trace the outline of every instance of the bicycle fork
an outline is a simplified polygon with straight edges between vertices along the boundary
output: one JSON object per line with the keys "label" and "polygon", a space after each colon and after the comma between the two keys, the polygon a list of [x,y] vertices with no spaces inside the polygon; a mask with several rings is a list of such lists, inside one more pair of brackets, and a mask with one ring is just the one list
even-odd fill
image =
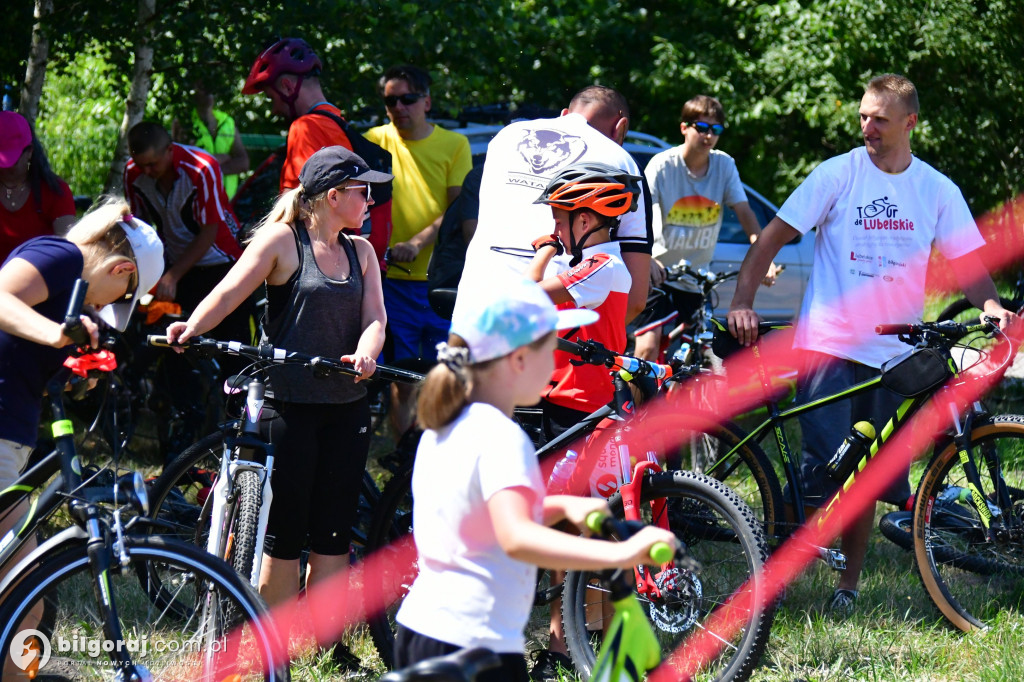
{"label": "bicycle fork", "polygon": [[[213,501],[211,514],[210,533],[207,543],[207,551],[225,560],[229,551],[228,543],[233,530],[229,526],[240,489],[236,484],[239,474],[248,471],[255,471],[261,483],[261,498],[251,575],[247,577],[254,588],[258,586],[264,543],[272,498],[271,477],[274,461],[273,446],[259,436],[259,422],[264,404],[264,385],[260,382],[254,381],[249,384],[240,436],[225,439],[225,445],[221,459],[221,468],[212,492]],[[265,462],[253,461],[259,454]]]}

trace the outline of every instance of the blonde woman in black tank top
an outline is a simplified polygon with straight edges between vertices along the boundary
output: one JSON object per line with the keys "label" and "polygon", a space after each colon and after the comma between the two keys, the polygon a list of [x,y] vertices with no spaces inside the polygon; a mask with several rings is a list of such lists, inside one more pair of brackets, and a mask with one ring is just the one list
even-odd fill
{"label": "blonde woman in black tank top", "polygon": [[[361,158],[341,146],[324,148],[309,158],[300,173],[300,187],[285,193],[254,232],[240,259],[186,321],[172,324],[166,332],[171,341],[184,342],[213,328],[265,281],[268,287],[272,309],[267,329],[270,340],[285,337],[295,344],[307,339],[318,347],[286,348],[321,355],[353,343],[342,356],[367,378],[374,372],[384,341],[386,319],[379,266],[372,248],[366,240],[341,234],[343,229],[359,229],[372,202],[372,184],[390,180],[392,176],[371,170]],[[299,553],[309,536],[310,550],[307,584],[314,584],[348,565],[348,537],[369,442],[365,389],[350,381],[340,392],[314,385],[318,380],[307,372],[310,391],[295,391],[294,378],[280,379],[285,401],[275,405],[280,415],[269,429],[277,450],[273,480],[274,492],[260,581],[260,592],[271,606],[296,595],[298,590]],[[324,292],[338,297],[338,307],[357,319],[338,320],[342,329],[329,332],[322,323],[296,312],[296,299],[307,295],[318,296],[321,309],[326,309]],[[332,419],[329,437],[317,441],[318,420]],[[351,436],[336,427],[340,418],[353,432]],[[354,304],[345,298],[357,292],[361,299]],[[324,527],[324,518],[337,527]]]}

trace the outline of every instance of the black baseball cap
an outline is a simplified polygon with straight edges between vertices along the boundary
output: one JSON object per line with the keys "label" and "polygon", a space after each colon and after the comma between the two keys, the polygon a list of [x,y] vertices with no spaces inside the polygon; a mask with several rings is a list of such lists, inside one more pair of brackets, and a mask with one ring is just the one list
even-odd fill
{"label": "black baseball cap", "polygon": [[340,145],[322,148],[307,159],[299,174],[299,180],[305,197],[311,197],[338,186],[346,180],[361,180],[371,183],[384,183],[393,179],[393,175],[372,170],[362,158],[350,150]]}

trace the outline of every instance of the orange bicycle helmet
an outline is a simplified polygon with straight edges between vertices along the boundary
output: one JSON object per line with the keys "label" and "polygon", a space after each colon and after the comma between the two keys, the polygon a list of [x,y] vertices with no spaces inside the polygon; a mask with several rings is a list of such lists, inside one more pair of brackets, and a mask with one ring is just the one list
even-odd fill
{"label": "orange bicycle helmet", "polygon": [[242,90],[243,94],[255,94],[268,87],[272,87],[277,78],[283,74],[291,74],[300,76],[319,75],[322,65],[321,61],[308,43],[302,39],[294,38],[283,38],[263,51],[253,65]]}
{"label": "orange bicycle helmet", "polygon": [[570,211],[588,209],[605,216],[612,217],[619,216],[637,209],[637,198],[641,191],[641,178],[609,165],[600,163],[581,163],[569,166],[556,175],[549,183],[541,195],[534,203],[544,204]]}

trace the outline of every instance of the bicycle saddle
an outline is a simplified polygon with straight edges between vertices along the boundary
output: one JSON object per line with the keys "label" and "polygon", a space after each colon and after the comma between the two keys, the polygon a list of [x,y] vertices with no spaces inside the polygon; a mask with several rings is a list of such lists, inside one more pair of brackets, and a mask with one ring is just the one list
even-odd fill
{"label": "bicycle saddle", "polygon": [[454,308],[457,293],[457,289],[453,288],[438,288],[428,291],[428,300],[435,313],[444,319],[451,320]]}

